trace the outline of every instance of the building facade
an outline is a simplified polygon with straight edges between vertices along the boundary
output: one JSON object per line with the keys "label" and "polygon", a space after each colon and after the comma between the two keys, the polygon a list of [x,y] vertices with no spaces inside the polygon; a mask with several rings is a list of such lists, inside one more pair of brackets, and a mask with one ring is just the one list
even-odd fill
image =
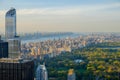
{"label": "building facade", "polygon": [[14,38],[15,35],[16,37],[16,10],[13,8],[12,8],[6,13],[5,20],[5,27],[6,25],[5,30],[5,35],[6,39]]}
{"label": "building facade", "polygon": [[21,42],[19,36],[17,36],[16,29],[16,9],[12,8],[6,13],[5,20],[5,36],[6,40],[9,44],[8,49],[9,47],[9,57],[13,57],[11,58],[16,57],[20,54],[20,46]]}
{"label": "building facade", "polygon": [[7,58],[8,56],[8,42],[3,42],[5,41],[1,40],[1,35],[0,38],[0,58]]}
{"label": "building facade", "polygon": [[0,80],[34,80],[34,62],[32,60],[28,60],[16,59],[7,58],[3,58],[1,59],[0,60]]}
{"label": "building facade", "polygon": [[36,71],[36,80],[48,80],[48,75],[45,65],[39,65]]}
{"label": "building facade", "polygon": [[9,57],[14,58],[14,57],[18,57],[20,54],[21,48],[20,50],[21,42],[19,38],[19,36],[16,36],[12,39],[8,39],[9,47],[9,55],[10,53]]}

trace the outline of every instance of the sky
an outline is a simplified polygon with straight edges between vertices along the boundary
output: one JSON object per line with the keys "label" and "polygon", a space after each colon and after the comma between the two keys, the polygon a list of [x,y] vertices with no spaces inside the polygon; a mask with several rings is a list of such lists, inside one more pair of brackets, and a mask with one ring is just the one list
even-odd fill
{"label": "sky", "polygon": [[36,31],[45,32],[120,32],[120,0],[0,0],[0,33],[4,33],[5,31],[5,13],[12,7],[16,8],[17,14],[17,32],[38,32]]}

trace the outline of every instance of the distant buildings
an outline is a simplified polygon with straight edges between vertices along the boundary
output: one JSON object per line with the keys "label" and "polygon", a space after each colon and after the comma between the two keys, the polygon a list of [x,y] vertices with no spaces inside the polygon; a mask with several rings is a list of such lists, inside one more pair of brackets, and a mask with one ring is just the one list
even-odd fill
{"label": "distant buildings", "polygon": [[36,71],[36,80],[48,80],[48,75],[45,65],[39,65]]}
{"label": "distant buildings", "polygon": [[68,72],[68,79],[66,80],[77,80],[75,79],[76,77],[73,69],[70,69]]}
{"label": "distant buildings", "polygon": [[18,56],[20,53],[20,45],[21,45],[19,36],[17,36],[16,31],[16,10],[13,8],[12,8],[6,13],[5,20],[5,36],[6,40],[9,44],[9,57],[18,57]]}
{"label": "distant buildings", "polygon": [[5,41],[1,40],[1,35],[0,38],[0,58],[7,58],[8,56],[8,42],[3,42]]}
{"label": "distant buildings", "polygon": [[7,58],[3,58],[1,59],[0,60],[0,80],[34,80],[34,62],[32,60],[28,60],[16,59]]}

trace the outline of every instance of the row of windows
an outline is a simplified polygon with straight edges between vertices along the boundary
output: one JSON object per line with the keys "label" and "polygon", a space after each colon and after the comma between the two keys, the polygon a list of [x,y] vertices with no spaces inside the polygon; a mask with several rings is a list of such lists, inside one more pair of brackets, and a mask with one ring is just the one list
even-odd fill
{"label": "row of windows", "polygon": [[34,80],[34,65],[33,60],[32,62],[22,63],[0,63],[0,80]]}

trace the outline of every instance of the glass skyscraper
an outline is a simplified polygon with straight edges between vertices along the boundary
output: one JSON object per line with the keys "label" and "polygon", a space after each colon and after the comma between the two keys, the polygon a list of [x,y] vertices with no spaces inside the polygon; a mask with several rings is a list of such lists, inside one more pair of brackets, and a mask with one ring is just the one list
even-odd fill
{"label": "glass skyscraper", "polygon": [[6,13],[5,20],[5,24],[6,28],[5,29],[5,33],[6,39],[14,38],[16,35],[16,10],[13,8],[12,8]]}
{"label": "glass skyscraper", "polygon": [[9,44],[9,57],[14,58],[14,57],[18,57],[18,56],[20,53],[20,43],[21,45],[19,36],[17,36],[16,29],[16,9],[12,8],[8,11],[7,12],[5,18],[5,34],[6,40]]}

